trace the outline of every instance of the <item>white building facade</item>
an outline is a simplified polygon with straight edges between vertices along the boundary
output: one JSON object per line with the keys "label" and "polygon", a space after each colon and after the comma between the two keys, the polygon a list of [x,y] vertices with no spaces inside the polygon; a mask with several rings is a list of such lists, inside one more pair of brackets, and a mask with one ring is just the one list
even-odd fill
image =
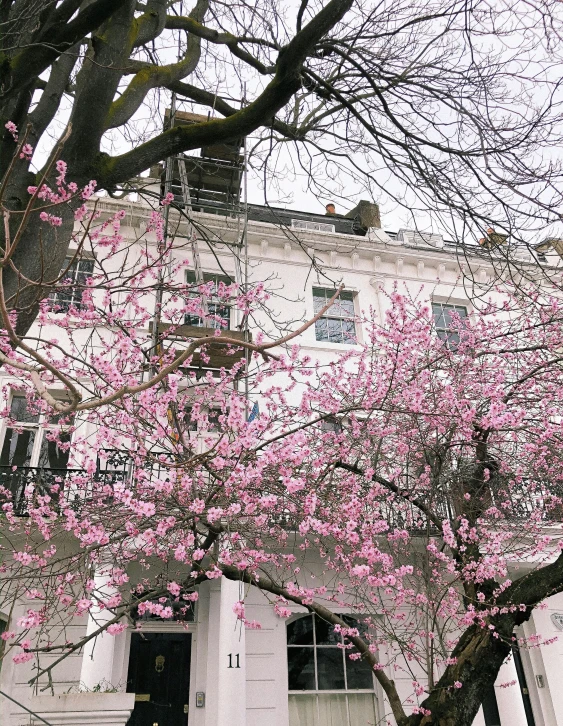
{"label": "white building facade", "polygon": [[[277,617],[268,603],[255,589],[246,595],[246,618],[261,622],[260,630],[244,630],[233,612],[233,604],[241,598],[243,586],[220,578],[201,585],[193,619],[188,625],[151,619],[143,624],[142,636],[131,628],[116,636],[102,635],[62,661],[53,672],[53,690],[28,687],[34,662],[17,666],[7,657],[0,670],[0,721],[2,726],[104,724],[112,726],[246,726],[362,726],[385,723],[390,710],[382,692],[370,674],[359,674],[345,664],[343,652],[321,624],[297,608],[289,620]],[[349,217],[331,217],[254,207],[247,213],[245,254],[249,281],[267,280],[284,295],[273,300],[274,312],[286,321],[312,317],[341,282],[346,286],[337,315],[330,311],[298,340],[304,354],[327,363],[340,351],[362,341],[364,333],[358,319],[362,312],[383,318],[393,286],[432,305],[438,331],[447,332],[449,311],[471,315],[468,280],[485,289],[494,272],[487,261],[476,256],[460,262],[453,248],[437,235],[425,237],[406,230],[393,235]],[[493,700],[475,721],[475,726],[563,726],[563,690],[558,686],[563,662],[563,641],[522,653],[502,666]],[[0,433],[0,465],[6,472],[15,466],[33,469],[67,468],[69,458],[52,463],[45,438],[48,426],[39,420],[28,421],[22,408],[21,421],[28,436],[24,461],[13,460],[17,446],[10,437],[17,435],[3,423]],[[544,639],[555,638],[563,628],[563,594],[549,599],[547,609],[537,610],[523,628],[527,636],[540,632]],[[193,215],[199,229],[222,243],[236,243],[241,234],[241,219],[195,211]],[[115,203],[101,198],[99,208],[106,215],[126,206],[125,231],[133,240],[141,235],[149,212],[141,202]],[[234,278],[237,272],[229,244],[215,244],[212,253],[202,241],[199,246],[203,271],[209,275],[223,275],[217,263]],[[77,620],[66,637],[72,641],[93,630],[92,617]],[[13,611],[0,612],[4,628],[10,628],[30,603],[21,601]],[[405,699],[412,691],[411,676],[391,673]],[[72,274],[89,274],[87,259]],[[224,313],[234,328],[236,311],[227,309]],[[13,410],[22,405],[14,394]],[[355,617],[352,608],[344,615]]]}

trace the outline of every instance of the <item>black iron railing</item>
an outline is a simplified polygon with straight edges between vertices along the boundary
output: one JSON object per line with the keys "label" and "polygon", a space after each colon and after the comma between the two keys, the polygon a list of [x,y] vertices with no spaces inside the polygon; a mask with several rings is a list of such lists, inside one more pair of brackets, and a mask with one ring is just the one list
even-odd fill
{"label": "black iron railing", "polygon": [[58,507],[63,491],[68,490],[69,482],[73,476],[87,476],[86,471],[81,469],[55,469],[35,467],[22,467],[0,466],[0,485],[11,494],[14,514],[18,516],[27,516],[29,505],[38,506],[41,497],[50,497],[50,506]]}
{"label": "black iron railing", "polygon": [[[479,503],[479,510],[483,512],[480,516],[492,523],[505,521],[517,523],[534,518],[537,522],[547,526],[563,522],[563,488],[559,485],[545,484],[532,486],[524,483],[505,489],[499,487],[485,493]],[[439,532],[432,518],[425,513],[425,509],[441,522],[445,520],[452,522],[459,516],[467,516],[471,508],[467,501],[460,502],[450,493],[442,492],[432,500],[422,501],[423,508],[407,497],[376,500],[371,506],[378,511],[382,520],[386,521],[390,529],[407,530],[413,536]],[[289,531],[297,531],[299,522],[304,517],[295,515],[289,507],[270,518],[269,525],[281,527]]]}
{"label": "black iron railing", "polygon": [[121,452],[110,452],[104,461],[98,460],[98,465],[94,476],[82,468],[70,468],[62,469],[42,467],[12,466],[0,465],[0,486],[11,495],[14,515],[27,516],[30,507],[37,507],[41,502],[41,497],[49,497],[48,505],[58,511],[64,496],[67,503],[78,503],[96,488],[112,487],[116,484],[127,480],[130,475],[129,459],[124,457]]}
{"label": "black iron railing", "polygon": [[[83,501],[97,497],[101,503],[111,502],[112,490],[116,484],[133,481],[133,462],[128,451],[118,450],[103,450],[98,457],[96,471],[92,474],[81,468],[72,468],[60,469],[44,467],[10,466],[0,466],[0,485],[8,495],[13,504],[13,512],[18,516],[28,516],[29,510],[41,504],[41,497],[49,497],[48,505],[57,511],[63,502],[78,509]],[[147,462],[146,468],[151,478],[166,476],[166,467],[164,463],[156,459]],[[0,500],[0,504],[8,499],[4,495]]]}
{"label": "black iron railing", "polygon": [[[93,496],[99,496],[104,503],[111,499],[111,491],[116,484],[133,480],[133,463],[128,452],[120,450],[105,450],[99,455],[95,474],[90,474],[85,469],[73,468],[62,469],[39,467],[24,467],[0,466],[0,485],[12,500],[14,515],[27,516],[30,507],[37,507],[41,502],[41,497],[50,497],[49,506],[57,511],[63,501],[79,508],[81,502]],[[536,517],[545,524],[563,520],[563,487],[550,484],[532,485],[527,482],[506,488],[500,486],[486,493],[487,500],[479,502],[484,509],[494,507],[502,513],[500,518],[515,521]],[[434,529],[434,525],[414,502],[405,497],[404,499],[382,500],[374,503],[391,528],[405,529],[414,534]],[[466,512],[467,502],[456,505],[456,498],[449,492],[435,497],[432,502],[427,502],[428,509],[440,520],[455,520],[459,512]],[[289,530],[297,530],[297,519],[290,507],[271,518],[270,525],[277,525]],[[147,463],[146,470],[150,470],[151,477],[166,477],[167,465],[155,459]],[[0,503],[7,500],[5,496],[0,498]]]}

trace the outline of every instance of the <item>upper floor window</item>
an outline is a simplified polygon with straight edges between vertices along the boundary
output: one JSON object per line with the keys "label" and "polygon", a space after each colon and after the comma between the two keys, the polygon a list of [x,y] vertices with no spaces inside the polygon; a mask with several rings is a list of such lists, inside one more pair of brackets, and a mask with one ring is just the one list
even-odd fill
{"label": "upper floor window", "polygon": [[[290,726],[337,724],[341,726],[364,726],[364,724],[377,723],[377,712],[373,676],[365,662],[348,658],[356,650],[344,648],[341,633],[335,632],[334,627],[316,615],[306,615],[287,624],[287,650]],[[340,615],[344,621],[361,632],[366,633],[366,625],[351,615]]]}
{"label": "upper floor window", "polygon": [[455,347],[459,342],[460,338],[459,333],[460,323],[468,317],[468,312],[466,306],[442,303],[432,303],[432,310],[436,332],[439,338],[445,342],[448,347]]}
{"label": "upper floor window", "polygon": [[71,436],[69,432],[59,431],[60,416],[53,413],[51,417],[30,410],[25,396],[19,395],[14,395],[11,401],[9,417],[11,421],[6,428],[2,449],[0,455],[0,466],[19,467],[33,467],[57,469],[67,469],[69,457],[69,444]]}
{"label": "upper floor window", "polygon": [[[316,340],[344,344],[353,344],[357,341],[353,292],[342,291],[333,304],[315,324]],[[314,287],[313,291],[314,313],[317,314],[329,301],[333,296],[336,290]]]}
{"label": "upper floor window", "polygon": [[[211,295],[206,298],[207,310],[209,317],[203,318],[199,316],[190,314],[185,315],[185,325],[189,325],[197,327],[204,327],[229,330],[231,321],[231,304],[223,298],[219,299],[218,294],[219,287],[222,282],[226,286],[231,285],[233,281],[227,276],[215,275],[217,274],[204,273],[204,284],[212,282],[214,283]],[[197,282],[195,272],[187,270],[186,277],[187,284],[195,288],[190,292],[190,297],[201,297],[201,295],[197,290]]]}
{"label": "upper floor window", "polygon": [[320,421],[320,428],[323,433],[333,433],[338,434],[342,433],[343,428],[343,424],[342,419],[338,418],[335,416],[327,416]]}
{"label": "upper floor window", "polygon": [[204,422],[196,420],[193,416],[193,410],[191,407],[187,407],[184,412],[183,420],[184,426],[184,430],[194,432],[198,431],[201,433],[218,433],[221,429],[219,418],[222,412],[218,409],[210,408],[205,409],[204,414],[205,412]]}
{"label": "upper floor window", "polygon": [[50,299],[53,306],[59,311],[66,312],[72,307],[77,309],[81,309],[83,305],[82,299],[87,280],[92,276],[94,269],[94,260],[86,258],[76,259],[71,263],[69,258],[65,261],[65,265],[61,273],[62,277],[58,284],[57,289],[50,293]]}

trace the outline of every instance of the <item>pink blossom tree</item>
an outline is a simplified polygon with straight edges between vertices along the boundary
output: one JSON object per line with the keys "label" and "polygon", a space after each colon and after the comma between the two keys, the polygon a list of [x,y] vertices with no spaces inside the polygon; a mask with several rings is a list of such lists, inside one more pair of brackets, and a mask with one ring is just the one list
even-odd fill
{"label": "pink blossom tree", "polygon": [[[519,637],[515,631],[547,597],[563,590],[561,420],[563,367],[560,301],[544,296],[516,297],[501,289],[503,303],[489,305],[438,337],[428,307],[394,292],[383,326],[366,317],[367,342],[323,367],[301,355],[295,339],[306,325],[278,341],[245,340],[219,328],[197,338],[182,326],[186,313],[219,324],[201,302],[208,288],[179,283],[178,243],[164,239],[160,214],[152,213],[148,227],[157,244],[127,240],[120,232],[122,213],[106,219],[80,204],[76,222],[84,226],[76,238],[76,255],[91,254],[95,267],[75,298],[63,273],[53,285],[57,295],[41,305],[38,331],[21,337],[0,290],[0,313],[6,333],[0,343],[7,387],[25,394],[28,410],[50,418],[49,441],[69,453],[71,468],[46,485],[22,482],[14,470],[2,480],[4,529],[0,589],[3,610],[28,597],[37,602],[4,633],[4,655],[19,663],[36,659],[36,680],[103,631],[115,636],[132,622],[134,613],[147,611],[166,619],[196,600],[199,583],[223,576],[261,590],[281,619],[296,605],[316,614],[344,633],[350,659],[361,659],[385,691],[396,726],[472,724],[483,695]],[[93,187],[70,189],[60,162],[58,189],[30,189],[45,205],[42,225],[57,226],[57,198],[68,194],[90,196]],[[216,294],[248,315],[268,300],[264,286],[242,291],[234,285],[220,287]],[[75,617],[93,610],[104,613],[98,629],[70,642],[63,635]],[[415,667],[426,678],[413,677],[413,690],[406,702],[400,697],[392,673]],[[353,606],[368,627],[360,633],[338,615]],[[261,399],[261,415],[249,422],[246,389]],[[235,613],[247,628],[261,625],[246,619],[244,601],[234,603]],[[158,289],[163,296],[155,332],[153,302]],[[312,555],[322,573],[313,580],[306,571]],[[104,572],[106,588],[98,587],[93,571]],[[14,429],[18,424],[7,407],[2,414]],[[211,369],[219,356],[223,362],[213,375]]]}

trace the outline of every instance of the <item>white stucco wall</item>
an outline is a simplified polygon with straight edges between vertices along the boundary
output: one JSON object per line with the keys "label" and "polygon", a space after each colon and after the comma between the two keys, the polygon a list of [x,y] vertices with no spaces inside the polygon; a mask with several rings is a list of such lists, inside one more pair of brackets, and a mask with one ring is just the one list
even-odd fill
{"label": "white stucco wall", "polygon": [[[382,233],[366,238],[317,233],[303,236],[303,249],[291,237],[272,225],[249,223],[249,281],[269,280],[270,288],[282,290],[284,298],[272,297],[272,311],[284,321],[313,317],[312,286],[328,287],[341,281],[356,294],[356,311],[381,319],[388,303],[384,291],[391,292],[394,286],[429,303],[433,300],[469,305],[458,261],[451,251],[426,247],[410,248],[393,242]],[[238,594],[231,588],[214,581],[201,586],[197,622],[190,626],[192,649],[189,726],[288,726],[286,622],[276,616],[265,598],[255,590],[246,597],[247,618],[261,622],[262,630],[238,631],[231,608]],[[524,659],[538,726],[563,726],[563,689],[558,685],[563,664],[563,643],[532,650]],[[17,667],[7,658],[0,673],[1,688],[27,705],[31,692],[28,685],[32,663]],[[526,726],[516,689],[496,689],[503,726]],[[527,635],[540,631],[545,638],[558,634],[549,614],[563,611],[563,595],[549,600],[548,609],[536,612],[524,629]],[[83,654],[75,653],[60,664],[54,674],[54,692],[61,693],[78,684]],[[125,687],[131,634],[124,633],[114,639],[111,682]],[[299,341],[304,353],[327,363],[345,346],[315,341],[314,328],[309,328]],[[199,220],[220,237],[235,241],[239,236],[234,222],[203,214]],[[28,716],[0,696],[1,726],[22,726],[28,723]],[[132,204],[127,219],[129,227],[122,229],[132,238],[139,236],[144,211]],[[400,669],[391,673],[405,699],[412,693],[412,674]],[[475,279],[485,287],[493,271],[481,260],[469,264]],[[225,673],[225,656],[236,648],[241,654],[241,672]],[[216,252],[224,268],[234,276],[235,264],[229,248],[218,247]],[[206,272],[218,271],[216,259],[200,244],[201,263]],[[80,637],[86,626],[85,619],[71,626],[64,636],[71,640]],[[310,270],[311,255],[322,265],[329,280]],[[178,259],[191,259],[191,250],[184,243],[178,245]],[[205,708],[195,708],[195,692],[206,693]],[[103,212],[121,206],[104,199],[100,206]],[[535,674],[545,675],[545,689],[537,689]],[[504,667],[497,684],[512,672],[509,665]],[[383,717],[386,707],[382,694],[377,692]],[[274,334],[270,321],[263,316],[261,323]],[[481,713],[474,726],[485,726]],[[1,370],[0,383],[10,383]],[[12,615],[15,622],[24,605]],[[360,342],[365,332],[358,328]],[[0,426],[0,441],[5,429]]]}

